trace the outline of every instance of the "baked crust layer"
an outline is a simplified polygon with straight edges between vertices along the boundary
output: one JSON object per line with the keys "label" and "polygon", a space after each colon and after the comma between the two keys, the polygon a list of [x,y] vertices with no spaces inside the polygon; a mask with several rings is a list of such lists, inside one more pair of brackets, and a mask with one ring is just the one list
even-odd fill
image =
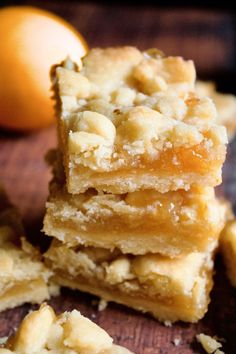
{"label": "baked crust layer", "polygon": [[195,69],[192,61],[186,61],[179,57],[164,57],[157,51],[148,51],[143,53],[132,47],[122,47],[120,48],[92,49],[84,59],[82,68],[79,73],[75,66],[69,60],[56,68],[54,80],[59,109],[59,138],[66,173],[68,192],[73,193],[81,193],[92,187],[110,193],[124,193],[142,189],[155,189],[161,192],[183,188],[188,190],[193,184],[215,186],[221,182],[221,168],[225,158],[227,138],[225,128],[216,123],[217,113],[213,102],[207,97],[199,97],[194,93]]}

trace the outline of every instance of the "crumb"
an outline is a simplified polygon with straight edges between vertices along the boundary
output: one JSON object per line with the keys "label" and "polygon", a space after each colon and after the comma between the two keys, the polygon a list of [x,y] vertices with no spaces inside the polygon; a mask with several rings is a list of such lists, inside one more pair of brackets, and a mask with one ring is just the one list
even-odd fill
{"label": "crumb", "polygon": [[175,346],[179,346],[179,345],[181,341],[181,339],[179,338],[175,338],[173,341],[173,343]]}
{"label": "crumb", "polygon": [[172,160],[173,164],[175,165],[179,165],[179,161],[177,157],[178,156],[174,156]]}
{"label": "crumb", "polygon": [[1,337],[0,340],[0,345],[5,344],[5,343],[8,339],[8,338],[6,335],[5,337]]}
{"label": "crumb", "polygon": [[92,319],[95,319],[97,317],[95,313],[92,313],[91,316]]}
{"label": "crumb", "polygon": [[165,322],[164,320],[164,325],[167,327],[172,327],[172,322],[167,320]]}
{"label": "crumb", "polygon": [[106,300],[102,299],[101,298],[98,304],[98,311],[102,311],[105,310],[108,304],[108,302]]}
{"label": "crumb", "polygon": [[196,335],[197,340],[202,346],[206,352],[206,353],[211,354],[223,354],[223,352],[218,349],[222,347],[222,344],[212,337],[204,334],[202,333],[198,334],[200,335]]}

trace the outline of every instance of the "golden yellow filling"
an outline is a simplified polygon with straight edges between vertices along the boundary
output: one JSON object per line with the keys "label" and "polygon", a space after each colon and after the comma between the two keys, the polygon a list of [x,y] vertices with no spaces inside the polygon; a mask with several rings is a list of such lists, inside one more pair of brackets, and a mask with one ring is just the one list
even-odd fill
{"label": "golden yellow filling", "polygon": [[117,247],[125,253],[144,254],[148,252],[158,252],[173,257],[189,252],[207,250],[211,243],[219,238],[219,234],[224,224],[226,208],[216,198],[212,187],[196,187],[188,191],[180,190],[173,192],[162,193],[152,190],[139,191],[119,195],[99,193],[95,190],[91,189],[84,193],[73,195],[68,193],[63,180],[59,182],[54,180],[51,185],[51,190],[44,222],[44,230],[47,235],[55,237],[72,245],[82,244],[113,249]]}

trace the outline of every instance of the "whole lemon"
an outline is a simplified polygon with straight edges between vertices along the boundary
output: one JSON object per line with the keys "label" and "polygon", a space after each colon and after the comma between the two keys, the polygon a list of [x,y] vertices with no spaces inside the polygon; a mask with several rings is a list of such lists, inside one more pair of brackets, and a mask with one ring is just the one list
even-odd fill
{"label": "whole lemon", "polygon": [[49,73],[51,66],[62,61],[68,56],[79,65],[81,57],[87,52],[87,44],[81,35],[68,23],[59,17],[49,12],[32,7],[22,6],[4,8],[0,10],[0,27],[1,39],[0,62],[0,126],[10,129],[25,131],[29,131],[41,128],[46,126],[53,122],[54,118],[52,95],[50,89],[51,85]]}

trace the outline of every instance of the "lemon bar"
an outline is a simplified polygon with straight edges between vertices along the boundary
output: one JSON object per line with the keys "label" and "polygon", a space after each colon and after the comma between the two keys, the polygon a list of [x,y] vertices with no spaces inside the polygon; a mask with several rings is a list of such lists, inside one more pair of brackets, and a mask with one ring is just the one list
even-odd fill
{"label": "lemon bar", "polygon": [[123,347],[113,344],[113,340],[106,331],[90,320],[82,315],[76,310],[69,312],[65,312],[58,316],[50,306],[43,304],[39,309],[28,314],[23,320],[19,328],[14,335],[10,337],[0,350],[0,354],[8,354],[12,353],[23,354],[41,353],[82,354],[132,354],[129,350]]}
{"label": "lemon bar", "polygon": [[54,69],[53,80],[57,102],[59,120],[59,144],[62,152],[67,181],[67,188],[70,193],[81,193],[92,187],[100,191],[120,194],[143,189],[153,189],[163,192],[180,189],[189,189],[191,185],[214,186],[221,182],[221,168],[225,159],[227,138],[225,127],[217,124],[217,112],[214,104],[210,98],[197,96],[194,92],[195,76],[195,69],[192,61],[187,61],[180,57],[165,57],[156,50],[142,52],[132,47],[120,47],[118,48],[92,49],[84,59],[82,69],[78,72],[72,62],[68,61]]}
{"label": "lemon bar", "polygon": [[59,285],[81,290],[98,296],[107,301],[114,301],[144,312],[149,313],[161,321],[169,321],[174,322],[180,320],[188,322],[195,322],[204,316],[210,299],[209,294],[212,287],[212,271],[213,265],[212,254],[216,244],[212,244],[211,250],[205,253],[194,252],[178,258],[172,259],[156,254],[151,254],[136,256],[123,254],[117,250],[112,251],[100,248],[79,246],[70,248],[55,239],[45,255],[47,264],[51,267],[55,275],[55,280]]}
{"label": "lemon bar", "polygon": [[218,122],[226,127],[229,140],[232,140],[235,134],[236,130],[236,96],[231,94],[221,93],[217,91],[214,83],[212,82],[197,81],[196,86],[196,92],[201,96],[208,96],[212,98],[216,106],[218,113]]}
{"label": "lemon bar", "polygon": [[51,183],[49,200],[46,205],[46,212],[43,231],[49,236],[55,237],[71,246],[75,246],[79,244],[110,249],[119,248],[123,253],[144,254],[149,252],[162,254],[171,257],[175,257],[185,253],[197,251],[206,251],[213,240],[217,240],[224,225],[225,208],[216,198],[212,187],[197,187],[187,191],[182,190],[169,192],[163,194],[154,190],[139,191],[120,195],[99,193],[95,190],[91,189],[82,194],[72,195],[67,192],[65,184],[54,179]]}
{"label": "lemon bar", "polygon": [[222,252],[227,271],[228,276],[232,284],[232,285],[236,287],[236,219],[233,220],[228,222],[222,232],[220,239],[221,252]]}
{"label": "lemon bar", "polygon": [[58,287],[48,285],[52,272],[42,263],[41,258],[42,258],[35,248],[28,243],[23,236],[23,230],[19,214],[15,207],[10,204],[0,185],[0,311],[20,305],[27,302],[34,303],[40,303],[44,300],[50,298],[50,295],[56,295],[58,291]]}

